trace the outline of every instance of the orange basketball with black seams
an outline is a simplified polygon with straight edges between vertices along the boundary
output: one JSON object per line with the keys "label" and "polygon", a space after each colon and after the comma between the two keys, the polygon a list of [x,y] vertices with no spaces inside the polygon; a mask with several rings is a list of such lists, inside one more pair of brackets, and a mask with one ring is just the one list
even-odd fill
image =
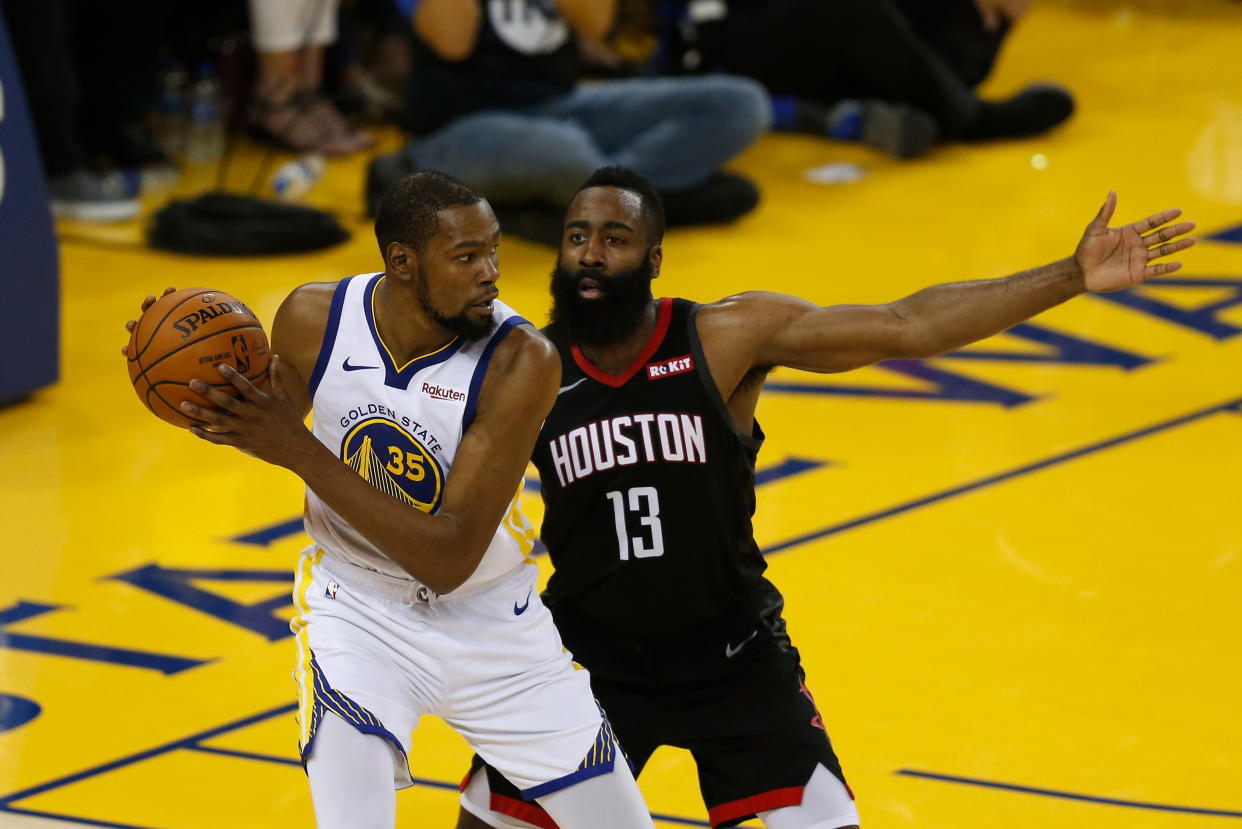
{"label": "orange basketball with black seams", "polygon": [[225,362],[257,385],[266,376],[269,359],[269,342],[257,317],[243,302],[224,292],[198,287],[181,289],[160,298],[145,311],[132,330],[126,353],[130,378],[141,401],[158,417],[176,426],[187,427],[201,423],[181,412],[180,405],[185,399],[211,409],[211,404],[189,388],[190,381],[196,379],[233,394],[236,390],[217,370]]}

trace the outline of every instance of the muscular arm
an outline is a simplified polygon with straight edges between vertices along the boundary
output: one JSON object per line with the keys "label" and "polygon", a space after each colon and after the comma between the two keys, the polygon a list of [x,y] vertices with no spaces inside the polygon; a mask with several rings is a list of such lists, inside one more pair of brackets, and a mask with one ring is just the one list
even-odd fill
{"label": "muscular arm", "polygon": [[480,0],[418,0],[413,13],[412,24],[417,35],[443,60],[455,62],[465,60],[474,52],[483,13]]}
{"label": "muscular arm", "polygon": [[426,514],[376,489],[352,470],[302,426],[282,382],[274,381],[269,395],[257,390],[235,372],[225,374],[244,395],[241,402],[206,390],[213,403],[231,412],[221,416],[201,409],[194,414],[228,431],[218,433],[192,430],[210,442],[235,446],[294,472],[342,518],[410,574],[441,594],[461,585],[477,567],[518,488],[544,418],[556,398],[561,364],[551,345],[539,334],[524,325],[511,332],[495,351],[481,389],[476,417],[463,437],[446,482],[441,507],[435,515]]}
{"label": "muscular arm", "polygon": [[700,311],[697,324],[718,386],[727,401],[746,374],[756,367],[787,366],[817,372],[841,372],[887,359],[931,357],[995,334],[1087,290],[1113,291],[1139,283],[1148,277],[1177,270],[1179,263],[1149,264],[1152,260],[1191,246],[1194,239],[1170,240],[1194,229],[1190,222],[1160,227],[1178,216],[1181,211],[1166,211],[1120,228],[1107,228],[1116,200],[1112,193],[1097,217],[1090,223],[1073,257],[1003,278],[938,285],[885,305],[819,307],[798,298],[761,292],[731,296]]}
{"label": "muscular arm", "polygon": [[280,355],[279,368],[281,380],[295,411],[304,419],[311,409],[311,401],[308,384],[314,370],[325,335],[332,298],[338,283],[311,283],[295,289],[280,306],[273,321],[271,343],[272,353]]}

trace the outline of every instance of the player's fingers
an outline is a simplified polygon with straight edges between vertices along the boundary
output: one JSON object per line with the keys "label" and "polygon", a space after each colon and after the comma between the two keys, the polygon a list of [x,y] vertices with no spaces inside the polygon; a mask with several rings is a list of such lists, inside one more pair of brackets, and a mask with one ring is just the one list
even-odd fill
{"label": "player's fingers", "polygon": [[244,404],[237,397],[218,388],[212,387],[200,380],[196,379],[190,381],[189,385],[192,390],[209,401],[215,406],[235,414],[240,414]]}
{"label": "player's fingers", "polygon": [[125,323],[125,327],[127,331],[132,332],[137,325],[137,321],[131,319]]}
{"label": "player's fingers", "polygon": [[1150,265],[1145,268],[1145,277],[1148,278],[1172,273],[1180,269],[1183,265],[1179,262],[1166,262],[1154,265]]}
{"label": "player's fingers", "polygon": [[216,432],[211,432],[197,426],[192,426],[188,428],[192,434],[210,443],[218,445],[236,446],[237,440],[234,436],[228,433]]}
{"label": "player's fingers", "polygon": [[221,362],[218,366],[219,372],[250,402],[257,403],[265,400],[265,395],[259,390],[243,375],[231,366]]}
{"label": "player's fingers", "polygon": [[1169,209],[1155,214],[1133,223],[1129,227],[1135,230],[1141,235],[1146,234],[1150,231],[1155,229],[1172,221],[1182,214],[1181,209]]}
{"label": "player's fingers", "polygon": [[187,400],[180,404],[180,410],[189,416],[212,426],[226,428],[230,422],[237,419],[228,412],[201,406]]}
{"label": "player's fingers", "polygon": [[1194,245],[1196,240],[1193,236],[1175,241],[1148,250],[1147,261],[1169,255],[1188,248]]}
{"label": "player's fingers", "polygon": [[1167,241],[1177,236],[1181,236],[1193,230],[1196,226],[1195,222],[1187,221],[1172,225],[1166,225],[1153,232],[1143,236],[1143,240],[1149,247],[1156,244]]}
{"label": "player's fingers", "polygon": [[278,355],[273,354],[270,359],[268,370],[269,379],[271,391],[274,397],[281,400],[288,400],[281,377],[279,369],[279,363],[280,359]]}
{"label": "player's fingers", "polygon": [[1115,210],[1117,200],[1116,191],[1110,190],[1103,205],[1095,218],[1092,222],[1092,226],[1098,228],[1103,228],[1107,226],[1112,217]]}

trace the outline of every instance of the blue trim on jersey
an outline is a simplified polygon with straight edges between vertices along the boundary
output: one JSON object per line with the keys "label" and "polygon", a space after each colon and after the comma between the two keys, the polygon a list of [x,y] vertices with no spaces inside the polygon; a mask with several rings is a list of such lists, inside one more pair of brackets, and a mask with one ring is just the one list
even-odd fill
{"label": "blue trim on jersey", "polygon": [[363,291],[363,306],[368,326],[385,370],[385,384],[396,389],[407,390],[415,374],[421,370],[443,362],[450,358],[465,344],[459,336],[442,348],[432,353],[415,358],[400,368],[396,366],[390,353],[380,337],[373,315],[373,295],[380,280],[385,274],[381,273],[376,275]]}
{"label": "blue trim on jersey", "polygon": [[334,291],[324,336],[314,369],[308,383],[309,397],[313,400],[317,387],[325,372],[332,352],[338,329],[348,283],[353,279],[352,275],[341,280]]}
{"label": "blue trim on jersey", "polygon": [[476,366],[470,382],[462,420],[462,433],[464,434],[473,421],[477,407],[477,401],[487,367],[494,351],[499,344],[518,324],[529,324],[527,320],[515,314],[505,320],[493,335],[484,350]]}
{"label": "blue trim on jersey", "polygon": [[523,799],[529,801],[568,787],[584,780],[613,771],[619,748],[609,720],[604,716],[596,741],[578,768],[570,774],[525,790],[520,791]]}
{"label": "blue trim on jersey", "polygon": [[393,733],[386,729],[375,715],[345,695],[331,687],[311,651],[311,666],[314,703],[312,708],[309,740],[301,749],[301,760],[304,767],[310,757],[318,728],[326,712],[331,711],[362,733],[376,735],[389,741],[406,761],[408,766],[408,757],[401,743]]}

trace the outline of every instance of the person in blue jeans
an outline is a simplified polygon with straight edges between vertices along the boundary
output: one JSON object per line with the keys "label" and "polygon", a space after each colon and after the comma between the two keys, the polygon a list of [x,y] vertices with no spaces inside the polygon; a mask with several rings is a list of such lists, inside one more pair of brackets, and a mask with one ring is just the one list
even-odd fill
{"label": "person in blue jeans", "polygon": [[759,192],[748,178],[719,170],[768,129],[771,111],[765,90],[754,80],[722,75],[684,78],[641,78],[580,84],[578,39],[601,39],[613,25],[617,0],[395,0],[415,30],[407,124],[414,136],[399,152],[375,159],[368,170],[367,201],[372,208],[395,181],[417,168],[442,170],[488,194],[507,232],[559,244],[562,213],[584,179],[601,165],[623,165],[646,175],[662,192],[670,226],[730,221],[754,208]]}

